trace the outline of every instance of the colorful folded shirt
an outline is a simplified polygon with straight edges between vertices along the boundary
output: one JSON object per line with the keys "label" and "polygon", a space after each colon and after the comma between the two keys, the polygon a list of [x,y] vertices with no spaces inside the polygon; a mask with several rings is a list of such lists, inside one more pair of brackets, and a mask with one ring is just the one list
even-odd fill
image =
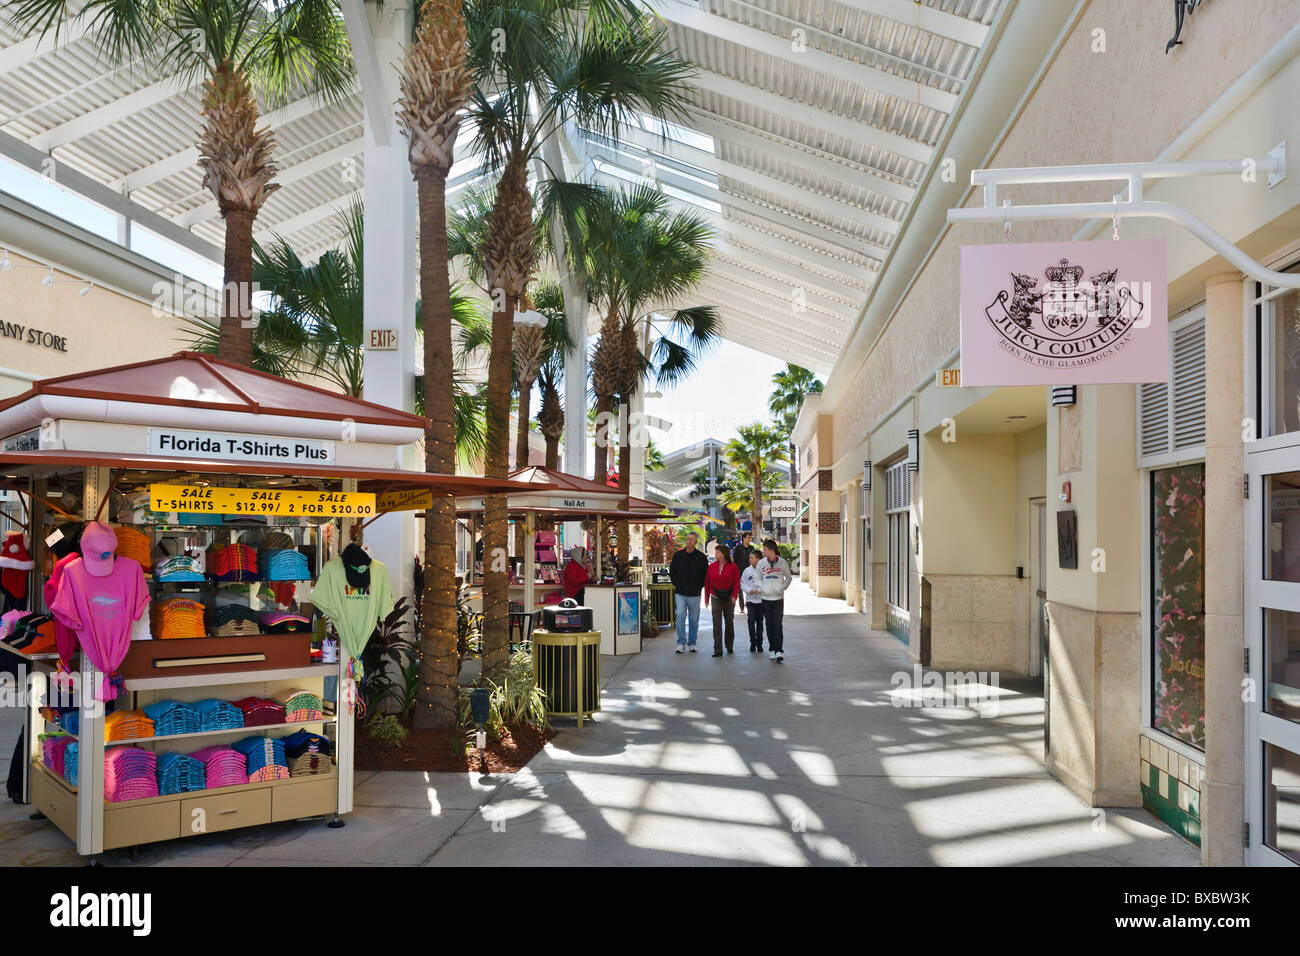
{"label": "colorful folded shirt", "polygon": [[199,731],[208,731],[236,729],[244,727],[244,713],[239,707],[228,701],[217,699],[205,699],[193,705],[199,716],[200,722]]}
{"label": "colorful folded shirt", "polygon": [[205,605],[198,601],[184,597],[175,597],[160,601],[153,602],[150,609],[151,631],[157,639],[184,639],[201,638],[207,636],[205,621]]}
{"label": "colorful folded shirt", "polygon": [[272,699],[266,698],[247,697],[233,702],[243,713],[244,725],[249,727],[276,724],[281,724],[285,722],[285,708],[283,704]]}
{"label": "colorful folded shirt", "polygon": [[246,636],[257,635],[263,632],[258,613],[244,604],[223,604],[218,606],[213,616],[213,625],[218,636]]}
{"label": "colorful folded shirt", "polygon": [[186,733],[194,733],[200,731],[200,715],[193,705],[175,700],[164,700],[145,706],[143,710],[153,723],[155,737]]}
{"label": "colorful folded shirt", "polygon": [[213,560],[212,570],[218,581],[254,581],[258,579],[258,566],[256,552],[248,545],[233,543],[220,549]]}
{"label": "colorful folded shirt", "polygon": [[141,710],[118,710],[106,716],[105,723],[105,741],[117,741],[155,736],[155,728],[152,720]]}
{"label": "colorful folded shirt", "polygon": [[286,760],[284,743],[279,739],[251,736],[233,743],[232,747],[244,755],[247,762],[247,770],[250,782],[258,782],[274,779],[287,779],[290,775]]}
{"label": "colorful folded shirt", "polygon": [[312,578],[307,557],[295,549],[266,550],[261,556],[263,579],[267,581],[292,581],[308,580]]}
{"label": "colorful folded shirt", "polygon": [[152,544],[150,538],[144,533],[133,527],[116,527],[114,530],[117,541],[115,556],[135,561],[141,565],[144,571],[148,573],[153,570],[153,564],[151,558]]}
{"label": "colorful folded shirt", "polygon": [[183,554],[179,554],[162,558],[153,568],[155,579],[162,582],[201,582],[205,580],[200,563],[197,559]]}
{"label": "colorful folded shirt", "polygon": [[206,766],[203,761],[189,755],[172,752],[158,754],[157,772],[160,795],[165,795],[206,789]]}
{"label": "colorful folded shirt", "polygon": [[78,751],[79,743],[73,739],[63,750],[63,776],[70,785],[74,787],[78,785]]}
{"label": "colorful folded shirt", "polygon": [[189,755],[204,764],[206,787],[211,788],[245,784],[249,782],[246,766],[247,762],[243,754],[228,746],[212,746]]}
{"label": "colorful folded shirt", "polygon": [[108,802],[118,802],[159,796],[156,771],[157,755],[151,751],[133,747],[116,747],[105,752],[104,800]]}
{"label": "colorful folded shirt", "polygon": [[74,737],[66,733],[41,733],[38,738],[41,746],[42,764],[62,776],[65,774],[65,752],[67,747],[76,741]]}

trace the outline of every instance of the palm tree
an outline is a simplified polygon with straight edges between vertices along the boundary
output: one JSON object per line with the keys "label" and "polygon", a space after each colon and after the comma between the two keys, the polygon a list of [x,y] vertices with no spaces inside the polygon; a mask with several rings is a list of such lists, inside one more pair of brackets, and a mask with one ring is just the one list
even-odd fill
{"label": "palm tree", "polygon": [[[617,138],[618,126],[641,112],[662,119],[684,117],[686,98],[682,82],[690,70],[685,61],[661,49],[659,30],[627,0],[470,0],[466,12],[477,87],[469,109],[478,134],[476,143],[489,167],[499,172],[494,204],[486,219],[482,254],[493,303],[492,342],[488,363],[486,476],[503,479],[508,471],[508,414],[515,311],[533,275],[539,252],[528,175],[548,135],[568,121],[580,120],[586,128]],[[484,510],[485,569],[483,599],[484,672],[491,674],[505,663],[508,651],[506,559],[507,512],[505,495],[487,495]],[[592,190],[554,177],[543,182],[544,221],[571,221]]]}
{"label": "palm tree", "polygon": [[773,414],[777,427],[785,434],[788,447],[788,460],[790,464],[790,480],[792,488],[799,489],[797,454],[792,438],[793,430],[806,393],[822,393],[824,385],[810,370],[788,362],[786,368],[775,373],[772,378],[774,389],[769,400],[769,411]]}
{"label": "palm tree", "polygon": [[731,439],[725,447],[724,453],[729,464],[739,473],[734,480],[739,481],[748,479],[752,493],[752,510],[754,531],[756,535],[761,533],[763,525],[763,496],[765,475],[771,471],[770,463],[786,460],[786,438],[776,428],[760,423],[739,426],[736,437]]}
{"label": "palm tree", "polygon": [[212,193],[225,224],[224,276],[219,356],[247,366],[253,355],[252,256],[254,222],[267,197],[275,190],[274,133],[267,127],[258,128],[260,106],[281,105],[292,96],[313,92],[335,102],[352,90],[352,60],[346,31],[335,0],[89,0],[73,13],[71,0],[11,0],[7,16],[22,33],[56,34],[71,21],[83,21],[106,62],[118,67],[142,67],[153,75],[173,75],[182,89],[201,83],[203,127],[197,143],[204,187]]}
{"label": "palm tree", "polygon": [[[747,477],[738,472],[733,472],[729,480],[722,485],[718,496],[720,503],[734,513],[746,511],[753,515],[756,502],[753,485]],[[782,473],[774,469],[768,468],[763,473],[761,480],[761,487],[764,497],[771,499],[772,493],[784,487],[785,477]],[[754,530],[757,535],[761,535],[761,527],[755,526]]]}
{"label": "palm tree", "polygon": [[[656,187],[642,186],[624,190],[604,190],[579,222],[589,294],[605,314],[592,362],[592,381],[598,415],[612,409],[614,398],[627,405],[647,375],[652,373],[660,386],[672,387],[695,369],[699,357],[717,341],[719,326],[717,312],[709,306],[684,307],[655,320],[677,298],[689,293],[702,280],[708,259],[710,231],[704,219],[688,213],[670,214],[668,197]],[[631,422],[624,415],[619,436],[619,487],[626,497],[630,490]],[[618,524],[619,558],[625,560],[629,538],[624,523]],[[596,456],[598,470],[609,438],[598,431]],[[598,416],[598,430],[610,416]]]}
{"label": "palm tree", "polygon": [[557,355],[562,356],[572,345],[567,324],[562,287],[554,279],[536,283],[530,297],[532,307],[546,318],[546,324],[541,326],[519,326],[514,331],[514,347],[518,397],[516,467],[524,467],[528,462],[528,438],[530,422],[532,387],[539,377],[542,369]]}
{"label": "palm tree", "polygon": [[541,392],[541,403],[538,416],[539,425],[546,443],[546,468],[551,469],[559,469],[559,447],[564,431],[564,410],[560,399],[559,386],[563,372],[563,360],[553,357],[540,368],[538,381]]}
{"label": "palm tree", "polygon": [[[402,59],[397,121],[408,140],[408,158],[417,187],[419,218],[420,297],[429,309],[424,331],[424,410],[430,421],[425,450],[425,471],[452,475],[455,471],[455,397],[453,389],[452,302],[447,250],[446,185],[462,115],[474,88],[468,56],[468,34],[460,0],[426,0],[416,5],[416,32]],[[458,725],[459,666],[455,574],[455,497],[450,494],[435,494],[431,508],[425,513],[425,586],[422,592],[420,681],[414,717],[416,727],[447,728]]]}
{"label": "palm tree", "polygon": [[653,439],[648,439],[647,443],[644,449],[645,463],[645,469],[648,471],[662,471],[667,465],[662,452],[657,446]]}

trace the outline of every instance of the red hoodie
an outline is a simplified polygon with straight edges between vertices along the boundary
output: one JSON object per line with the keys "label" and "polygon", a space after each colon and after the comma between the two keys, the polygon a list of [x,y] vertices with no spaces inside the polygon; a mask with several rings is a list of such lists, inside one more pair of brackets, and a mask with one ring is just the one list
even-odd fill
{"label": "red hoodie", "polygon": [[584,567],[576,560],[570,560],[564,569],[562,579],[563,589],[568,597],[576,597],[579,590],[583,589],[590,580],[588,573]]}
{"label": "red hoodie", "polygon": [[708,607],[710,595],[715,591],[730,591],[732,600],[735,600],[739,592],[740,575],[734,562],[729,561],[724,564],[721,560],[710,563],[706,576],[704,592],[704,604]]}

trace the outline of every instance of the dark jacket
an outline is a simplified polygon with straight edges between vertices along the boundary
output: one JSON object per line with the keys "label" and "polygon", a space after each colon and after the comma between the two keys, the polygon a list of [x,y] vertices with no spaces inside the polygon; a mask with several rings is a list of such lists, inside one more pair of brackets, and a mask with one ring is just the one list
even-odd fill
{"label": "dark jacket", "polygon": [[675,552],[670,563],[670,579],[677,594],[689,597],[700,595],[703,589],[708,569],[708,560],[703,551],[697,548],[693,553],[688,553],[684,548]]}
{"label": "dark jacket", "polygon": [[746,545],[740,540],[735,546],[731,552],[732,560],[740,571],[749,567],[749,555],[753,549],[753,545]]}

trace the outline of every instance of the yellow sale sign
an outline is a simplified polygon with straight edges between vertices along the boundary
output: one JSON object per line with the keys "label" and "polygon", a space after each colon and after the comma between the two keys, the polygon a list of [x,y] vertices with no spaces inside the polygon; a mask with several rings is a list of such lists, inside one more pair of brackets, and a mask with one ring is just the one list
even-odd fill
{"label": "yellow sale sign", "polygon": [[416,488],[381,493],[377,497],[377,513],[384,513],[398,511],[418,511],[427,510],[432,507],[433,501],[432,489],[428,488]]}
{"label": "yellow sale sign", "polygon": [[325,517],[369,517],[376,514],[375,494],[371,493],[319,492],[269,489],[245,489],[190,486],[154,483],[150,488],[150,509],[157,512],[177,512],[268,516]]}

